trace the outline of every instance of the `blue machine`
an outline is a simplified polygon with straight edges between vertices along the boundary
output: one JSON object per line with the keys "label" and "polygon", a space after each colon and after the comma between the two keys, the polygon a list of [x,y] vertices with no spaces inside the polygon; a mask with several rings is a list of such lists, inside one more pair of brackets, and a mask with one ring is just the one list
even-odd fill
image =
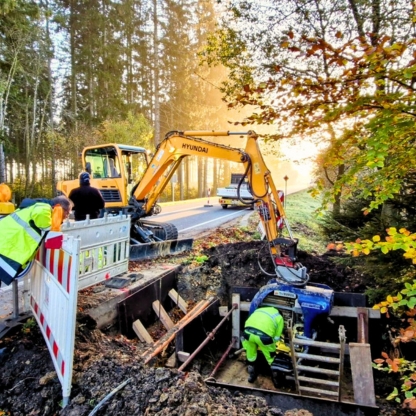
{"label": "blue machine", "polygon": [[253,313],[260,305],[268,305],[277,307],[285,319],[291,319],[293,324],[302,322],[305,336],[312,339],[313,333],[313,325],[316,318],[323,315],[329,315],[333,305],[334,296],[334,292],[329,286],[321,284],[311,283],[303,287],[298,287],[287,284],[279,283],[273,278],[257,292],[252,301],[250,307],[249,314]]}

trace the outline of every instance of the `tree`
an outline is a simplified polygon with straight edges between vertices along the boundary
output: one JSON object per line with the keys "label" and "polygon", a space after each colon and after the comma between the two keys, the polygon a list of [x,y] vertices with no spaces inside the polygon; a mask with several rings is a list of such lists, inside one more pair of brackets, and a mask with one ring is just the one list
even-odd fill
{"label": "tree", "polygon": [[51,105],[49,98],[52,93],[51,79],[47,64],[51,54],[50,43],[45,23],[48,19],[49,10],[44,3],[22,2],[9,2],[4,3],[0,19],[0,54],[1,58],[0,87],[0,131],[1,139],[5,141],[5,149],[9,159],[10,180],[13,181],[14,175],[22,175],[22,190],[25,195],[33,194],[37,181],[50,177],[50,168],[41,162],[45,161],[41,146],[51,115],[50,109]]}
{"label": "tree", "polygon": [[148,121],[142,114],[134,115],[130,112],[125,120],[118,121],[116,120],[113,121],[107,120],[103,122],[95,132],[95,136],[99,143],[119,143],[143,147],[150,151],[154,150],[152,141],[153,137],[153,130]]}
{"label": "tree", "polygon": [[[368,209],[373,209],[386,201],[399,191],[401,182],[411,168],[415,150],[413,145],[414,89],[415,64],[413,28],[414,10],[409,2],[365,1],[308,2],[293,0],[283,5],[265,1],[260,5],[245,1],[229,1],[228,16],[220,30],[210,39],[204,55],[209,64],[224,64],[230,71],[229,81],[222,86],[230,107],[252,105],[258,109],[241,124],[273,124],[280,133],[267,137],[276,140],[291,137],[313,136],[328,137],[328,130],[332,151],[337,147],[336,142],[343,138],[342,148],[348,149],[348,168],[338,173],[332,189],[332,200],[343,191],[347,197],[354,189],[362,189],[361,197],[373,196]],[[333,166],[343,166],[338,157]],[[345,137],[346,129],[355,133]],[[248,25],[252,30],[239,29]]]}

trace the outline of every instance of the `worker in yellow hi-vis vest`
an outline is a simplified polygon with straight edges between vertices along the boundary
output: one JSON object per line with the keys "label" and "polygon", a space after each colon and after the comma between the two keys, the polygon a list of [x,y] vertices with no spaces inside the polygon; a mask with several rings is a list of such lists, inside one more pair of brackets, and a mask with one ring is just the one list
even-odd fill
{"label": "worker in yellow hi-vis vest", "polygon": [[245,323],[242,345],[246,352],[248,364],[247,370],[249,375],[248,382],[252,383],[257,379],[258,373],[258,369],[256,365],[257,355],[258,349],[262,352],[269,365],[272,365],[276,352],[276,342],[280,340],[284,325],[283,317],[275,307],[265,306],[257,309],[251,314]]}
{"label": "worker in yellow hi-vis vest", "polygon": [[70,200],[64,196],[60,196],[50,200],[45,200],[27,199],[23,200],[19,209],[4,217],[0,221],[0,232],[2,236],[0,240],[0,281],[8,285],[16,278],[26,265],[34,256],[40,245],[50,230],[59,231],[63,221],[69,214],[72,208],[72,204]]}

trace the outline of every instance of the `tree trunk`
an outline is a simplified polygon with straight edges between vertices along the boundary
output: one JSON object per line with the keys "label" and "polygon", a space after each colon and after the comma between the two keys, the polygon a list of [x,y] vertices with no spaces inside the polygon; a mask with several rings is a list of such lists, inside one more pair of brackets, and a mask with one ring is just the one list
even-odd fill
{"label": "tree trunk", "polygon": [[158,48],[159,43],[158,40],[158,19],[157,4],[157,0],[153,0],[153,22],[154,26],[153,30],[154,54],[153,58],[154,60],[153,64],[154,66],[154,112],[155,132],[154,141],[156,147],[161,141],[160,134],[160,114],[159,91],[159,71]]}

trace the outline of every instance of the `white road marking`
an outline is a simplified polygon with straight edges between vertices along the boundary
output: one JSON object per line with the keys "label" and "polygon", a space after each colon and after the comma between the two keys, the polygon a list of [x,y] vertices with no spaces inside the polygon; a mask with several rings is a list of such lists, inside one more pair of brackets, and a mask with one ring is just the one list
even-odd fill
{"label": "white road marking", "polygon": [[[194,207],[180,210],[175,211],[165,212],[163,210],[163,206],[162,208],[162,212],[156,216],[159,218],[159,217],[169,215],[183,212],[193,210],[198,209],[198,207]],[[204,207],[199,207],[202,208]]]}
{"label": "white road marking", "polygon": [[[182,232],[190,230],[194,228],[200,227],[206,224],[223,219],[224,218],[234,215],[239,213],[240,212],[235,212],[209,221],[207,221],[203,223],[198,224],[194,226],[179,230],[179,232]],[[244,210],[248,210],[248,207],[247,209]]]}

